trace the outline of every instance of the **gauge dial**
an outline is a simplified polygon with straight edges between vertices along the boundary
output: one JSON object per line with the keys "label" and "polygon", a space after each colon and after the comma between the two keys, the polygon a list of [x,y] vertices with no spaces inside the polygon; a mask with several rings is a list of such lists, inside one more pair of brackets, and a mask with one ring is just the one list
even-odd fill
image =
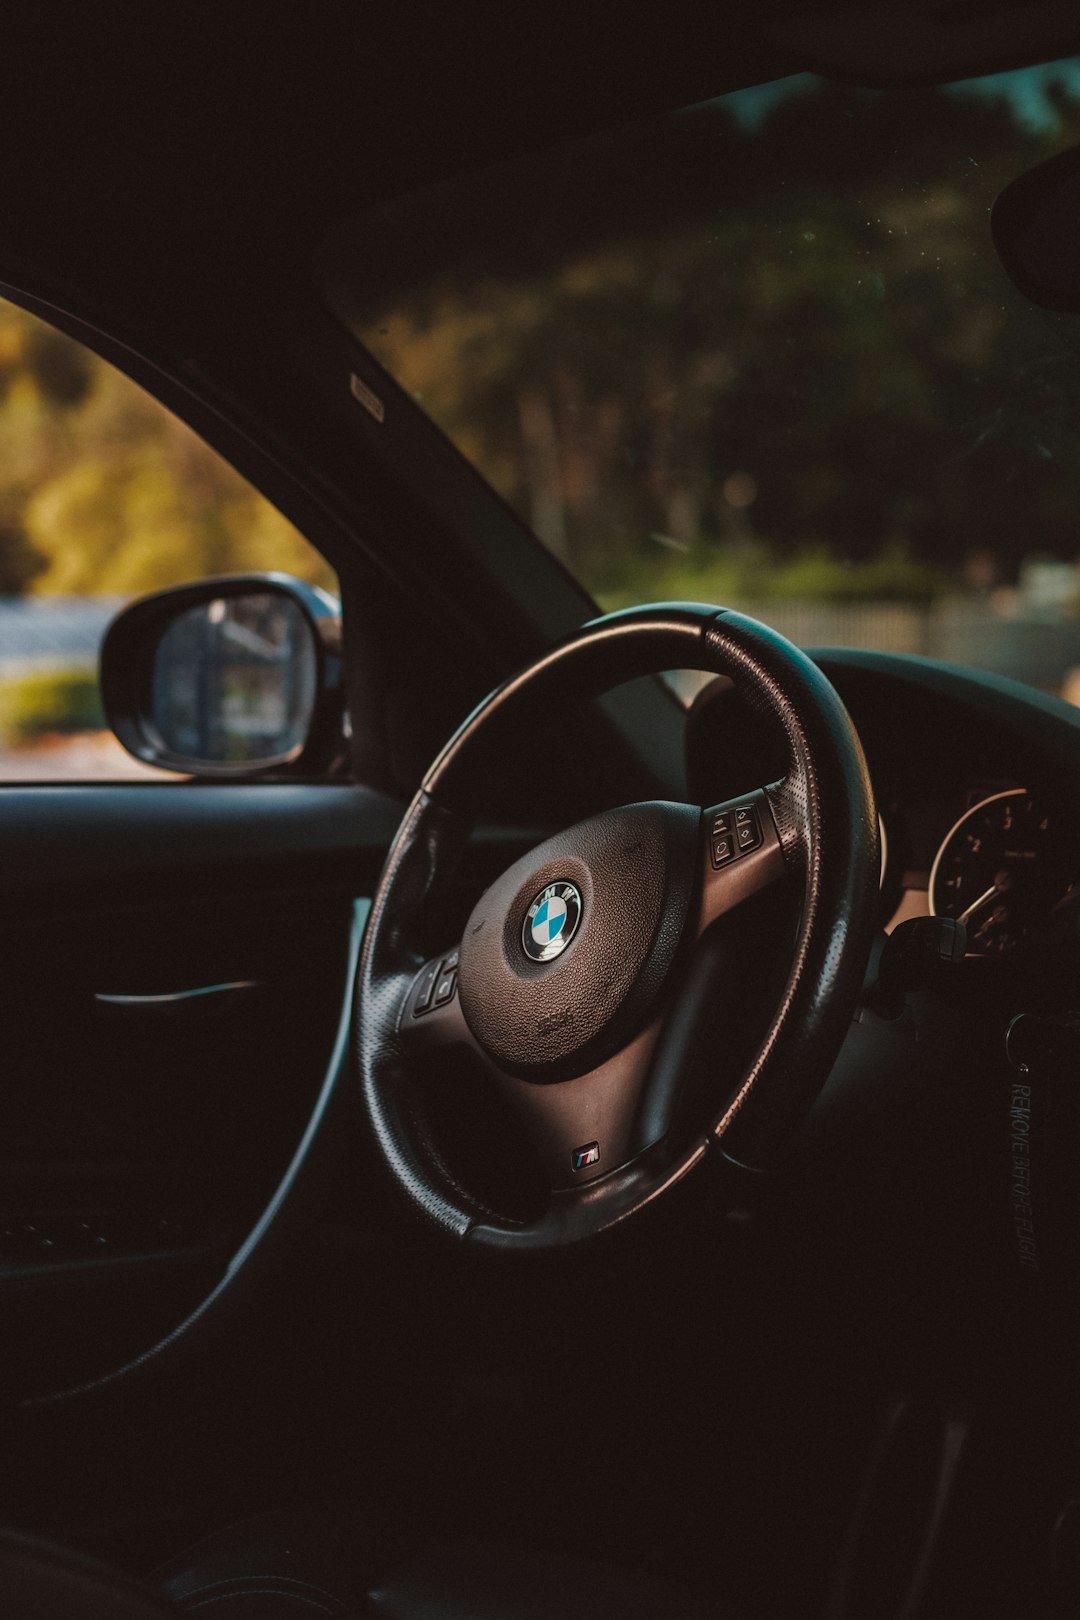
{"label": "gauge dial", "polygon": [[1053,850],[1048,813],[1023,788],[993,795],[972,807],[952,828],[938,852],[930,878],[930,903],[933,914],[962,920],[968,929],[968,952],[987,955],[1009,950],[1022,941],[1032,926],[1044,921],[1070,887]]}

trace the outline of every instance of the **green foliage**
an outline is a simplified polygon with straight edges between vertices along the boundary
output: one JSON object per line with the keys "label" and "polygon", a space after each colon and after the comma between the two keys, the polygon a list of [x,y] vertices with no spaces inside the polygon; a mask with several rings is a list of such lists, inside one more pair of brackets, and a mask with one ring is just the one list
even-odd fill
{"label": "green foliage", "polygon": [[136,594],[223,571],[281,569],[336,590],[333,573],[293,527],[187,427],[122,374],[82,346],[13,305],[0,301],[0,593]]}
{"label": "green foliage", "polygon": [[775,567],[765,585],[764,597],[780,600],[824,600],[836,602],[896,602],[927,603],[940,593],[947,583],[947,577],[928,563],[913,559],[901,543],[884,546],[879,555],[860,561],[840,557],[824,545],[805,551]]}
{"label": "green foliage", "polygon": [[51,734],[68,734],[105,728],[96,671],[63,669],[29,675],[0,683],[0,733],[10,743],[24,743]]}
{"label": "green foliage", "polygon": [[608,611],[650,598],[665,600],[696,600],[720,604],[750,602],[757,604],[789,600],[845,603],[898,602],[925,605],[946,589],[947,579],[934,567],[911,557],[902,546],[886,547],[880,555],[858,562],[838,556],[822,543],[783,557],[762,542],[749,542],[730,549],[700,544],[682,553],[667,551],[662,560],[648,555],[613,564],[595,581],[597,600]]}

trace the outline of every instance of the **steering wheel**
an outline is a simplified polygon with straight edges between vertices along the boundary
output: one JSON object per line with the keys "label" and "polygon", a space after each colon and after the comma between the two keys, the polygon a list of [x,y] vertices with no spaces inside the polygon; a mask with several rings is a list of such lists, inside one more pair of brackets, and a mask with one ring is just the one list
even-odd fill
{"label": "steering wheel", "polygon": [[[461,726],[432,765],[401,823],[373,899],[358,969],[356,1044],[363,1098],[379,1149],[392,1176],[422,1215],[460,1241],[502,1249],[549,1250],[599,1234],[720,1161],[764,1169],[805,1114],[836,1058],[861,990],[876,916],[878,822],[861,744],[837,693],[811,660],[774,631],[734,611],[667,603],[597,618],[493,691]],[[478,899],[459,942],[426,961],[416,946],[425,909],[439,896],[478,806],[476,790],[513,738],[629,679],[672,668],[730,676],[753,709],[781,721],[790,758],[784,779],[710,807],[655,801],[609,809],[549,838],[510,866]],[[727,1073],[717,1051],[713,1095],[688,1130],[679,1103],[702,1017],[719,986],[705,943],[716,920],[786,874],[801,884],[802,898],[790,969],[759,1049],[738,1074]],[[420,1082],[453,1048],[470,1052],[480,1073],[517,1111],[534,1145],[548,1191],[543,1213],[520,1221],[498,1213],[462,1185],[420,1100]]]}

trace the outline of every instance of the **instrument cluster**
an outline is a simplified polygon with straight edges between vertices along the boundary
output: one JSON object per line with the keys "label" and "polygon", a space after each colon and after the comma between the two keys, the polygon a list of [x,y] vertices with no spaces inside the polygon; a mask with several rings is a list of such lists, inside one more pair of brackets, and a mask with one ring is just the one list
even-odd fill
{"label": "instrument cluster", "polygon": [[[969,954],[996,955],[1011,951],[1052,924],[1058,914],[1080,901],[1080,853],[1072,827],[1063,826],[1045,802],[1020,786],[988,793],[970,792],[967,805],[940,838],[928,873],[908,869],[900,879],[901,899],[892,923],[920,913],[953,918],[967,925]],[[919,840],[919,821],[940,819],[916,814],[912,818]]]}

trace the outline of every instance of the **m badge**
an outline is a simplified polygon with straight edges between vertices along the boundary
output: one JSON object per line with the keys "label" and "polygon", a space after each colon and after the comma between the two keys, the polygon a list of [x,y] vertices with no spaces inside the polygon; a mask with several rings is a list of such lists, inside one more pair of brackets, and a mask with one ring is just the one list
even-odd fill
{"label": "m badge", "polygon": [[574,1150],[572,1154],[572,1170],[578,1172],[599,1162],[600,1150],[598,1142],[591,1142]]}

